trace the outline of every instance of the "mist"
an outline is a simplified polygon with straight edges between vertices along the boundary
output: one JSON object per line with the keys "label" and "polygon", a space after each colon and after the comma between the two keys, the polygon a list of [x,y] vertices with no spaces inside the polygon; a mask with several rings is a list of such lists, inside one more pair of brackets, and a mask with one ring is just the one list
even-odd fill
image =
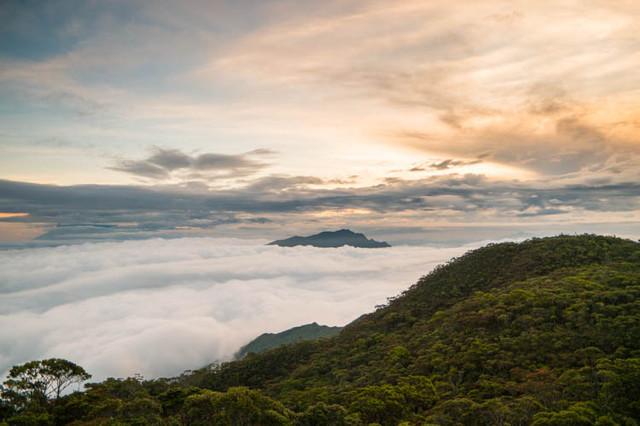
{"label": "mist", "polygon": [[187,369],[197,368],[212,362],[227,360],[244,344],[263,332],[276,332],[313,321],[328,325],[344,325],[405,289],[438,264],[470,248],[395,247],[388,249],[359,249],[355,248],[323,249],[309,247],[285,248],[264,245],[264,241],[205,238],[184,238],[82,244],[56,247],[0,251],[0,370],[3,376],[12,365],[35,359],[62,357],[82,365],[98,380],[109,376],[122,377],[140,374],[148,378],[176,375]]}

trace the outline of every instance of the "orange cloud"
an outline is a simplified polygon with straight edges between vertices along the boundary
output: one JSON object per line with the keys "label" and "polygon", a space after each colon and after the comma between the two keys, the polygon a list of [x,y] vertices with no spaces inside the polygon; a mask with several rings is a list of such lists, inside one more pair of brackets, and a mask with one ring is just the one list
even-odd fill
{"label": "orange cloud", "polygon": [[31,214],[27,213],[21,212],[0,212],[0,220],[3,219],[19,217],[27,217]]}

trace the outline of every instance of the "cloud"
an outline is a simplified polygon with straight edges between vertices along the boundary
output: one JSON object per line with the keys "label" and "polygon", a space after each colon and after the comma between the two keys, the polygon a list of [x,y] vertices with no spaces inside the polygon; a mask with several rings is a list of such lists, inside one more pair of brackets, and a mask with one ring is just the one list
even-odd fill
{"label": "cloud", "polygon": [[423,164],[412,167],[410,170],[412,172],[424,171],[428,169],[441,170],[447,170],[451,168],[463,166],[479,164],[483,161],[479,159],[471,161],[467,161],[451,159],[447,159],[437,162]]}
{"label": "cloud", "polygon": [[156,179],[167,179],[170,175],[166,168],[159,166],[147,161],[142,161],[122,160],[118,166],[111,167],[112,170],[120,171],[132,174],[141,177]]}
{"label": "cloud", "polygon": [[[531,114],[496,117],[493,124],[465,128],[448,135],[410,130],[401,130],[390,137],[399,143],[424,152],[437,152],[469,157],[481,157],[486,161],[533,171],[540,178],[550,178],[574,173],[586,180],[598,169],[603,169],[609,162],[622,155],[637,164],[640,160],[640,152],[637,136],[630,142],[625,142],[615,134],[616,125],[594,124],[587,118],[572,111],[555,116],[538,119]],[[623,168],[630,173],[635,166],[627,163]],[[457,164],[445,160],[440,164],[445,167]],[[457,139],[455,144],[451,144],[451,136]]]}
{"label": "cloud", "polygon": [[632,94],[637,86],[637,77],[630,71],[639,64],[635,49],[638,31],[637,8],[620,3],[587,2],[577,14],[576,4],[563,1],[559,4],[547,1],[507,7],[499,1],[469,3],[461,10],[444,1],[427,2],[416,0],[393,4],[375,1],[358,2],[357,6],[268,27],[232,43],[222,57],[213,57],[208,72],[244,75],[253,86],[256,82],[286,91],[287,85],[327,93],[333,104],[354,104],[361,99],[376,120],[364,120],[353,116],[353,122],[386,139],[395,147],[405,146],[443,157],[473,157],[489,151],[488,160],[550,176],[579,172],[586,176],[589,168],[604,163],[617,153],[640,157],[637,126],[638,104]]}
{"label": "cloud", "polygon": [[255,193],[268,193],[301,189],[309,185],[322,185],[326,183],[324,180],[313,176],[288,176],[270,175],[252,182],[244,189],[248,192]]}
{"label": "cloud", "polygon": [[214,189],[197,185],[131,186],[92,185],[64,186],[43,185],[0,180],[0,211],[20,211],[30,215],[4,219],[13,222],[47,225],[46,232],[37,239],[41,242],[142,238],[153,236],[209,235],[223,230],[241,232],[252,237],[271,236],[284,226],[300,232],[331,227],[365,226],[369,228],[391,230],[415,226],[455,226],[499,223],[505,226],[519,225],[525,227],[532,221],[545,221],[549,226],[573,223],[627,223],[640,221],[640,184],[625,174],[594,174],[589,182],[569,177],[550,182],[543,181],[531,182],[498,180],[475,174],[447,174],[409,180],[391,176],[381,184],[359,187],[329,187],[324,180],[311,176],[266,176],[249,180],[242,186],[226,189]]}
{"label": "cloud", "polygon": [[137,176],[157,180],[165,180],[175,175],[174,172],[180,172],[180,176],[185,176],[191,179],[202,179],[207,180],[229,178],[235,178],[252,175],[269,165],[256,159],[259,157],[269,156],[276,153],[266,149],[259,149],[236,155],[211,153],[207,153],[191,156],[176,149],[166,149],[154,147],[150,156],[142,160],[120,160],[116,166],[110,167],[110,169],[127,173]]}
{"label": "cloud", "polygon": [[98,380],[107,376],[124,376],[140,373],[148,377],[176,375],[185,369],[199,367],[216,360],[228,359],[240,346],[263,332],[275,332],[312,321],[332,325],[343,325],[408,287],[437,264],[463,252],[464,248],[441,249],[397,247],[380,251],[346,248],[331,250],[308,248],[282,248],[264,245],[265,241],[249,241],[203,238],[187,238],[170,240],[157,239],[116,243],[104,243],[0,252],[0,374],[14,364],[46,357],[64,357],[83,365]]}
{"label": "cloud", "polygon": [[[145,161],[140,161],[143,163],[150,163],[165,170],[167,172],[182,168],[190,167],[194,159],[187,155],[176,149],[167,149],[155,148],[153,154]],[[211,156],[215,154],[207,154]]]}

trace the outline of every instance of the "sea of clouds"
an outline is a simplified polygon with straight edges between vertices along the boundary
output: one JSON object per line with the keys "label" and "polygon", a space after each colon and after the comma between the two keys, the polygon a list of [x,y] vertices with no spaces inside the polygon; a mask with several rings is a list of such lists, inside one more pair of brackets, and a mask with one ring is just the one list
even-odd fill
{"label": "sea of clouds", "polygon": [[329,325],[344,325],[407,288],[436,265],[471,248],[394,247],[389,249],[321,249],[309,247],[285,248],[264,245],[263,241],[205,238],[183,238],[135,241],[90,243],[66,246],[0,251],[0,378],[13,365],[34,359],[62,357],[82,365],[98,380],[111,376],[122,377],[139,374],[149,378],[176,375],[187,369],[197,368],[214,361],[230,359],[241,346],[263,332],[275,332],[314,321]]}

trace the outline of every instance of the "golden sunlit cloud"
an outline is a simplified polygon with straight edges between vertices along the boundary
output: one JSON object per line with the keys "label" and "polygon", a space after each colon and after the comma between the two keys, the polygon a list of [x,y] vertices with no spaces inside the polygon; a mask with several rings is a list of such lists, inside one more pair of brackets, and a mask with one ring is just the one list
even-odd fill
{"label": "golden sunlit cloud", "polygon": [[3,219],[11,218],[24,217],[28,217],[30,213],[18,212],[0,212],[0,220]]}

